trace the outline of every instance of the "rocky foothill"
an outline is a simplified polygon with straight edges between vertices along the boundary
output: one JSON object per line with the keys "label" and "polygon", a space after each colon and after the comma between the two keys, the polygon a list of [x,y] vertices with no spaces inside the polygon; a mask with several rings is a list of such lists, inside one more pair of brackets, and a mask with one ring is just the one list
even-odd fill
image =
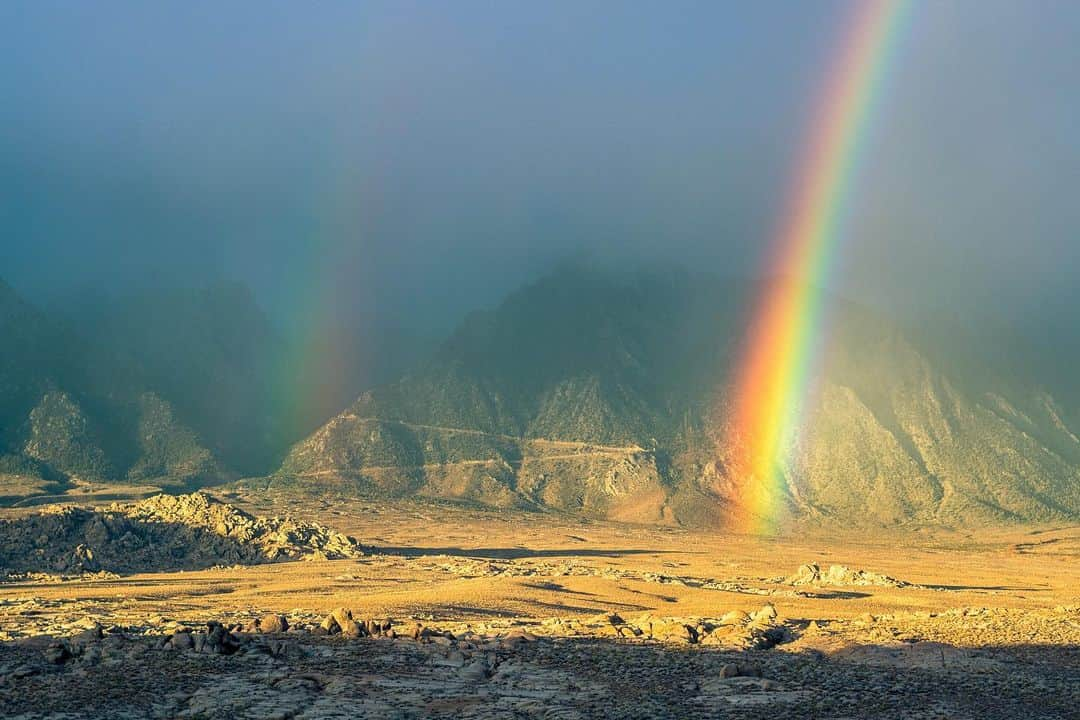
{"label": "rocky foothill", "polygon": [[328,559],[357,557],[363,554],[358,541],[318,524],[287,518],[258,518],[200,492],[178,496],[158,495],[132,504],[115,504],[102,508],[59,506],[21,518],[0,521],[0,576],[45,573],[66,576],[105,572],[116,573],[151,572],[270,562],[291,559]]}
{"label": "rocky foothill", "polygon": [[[255,615],[198,626],[164,620],[146,628],[104,627],[88,617],[64,627],[67,637],[36,635],[0,645],[0,716],[27,718],[486,718],[521,717],[852,718],[1069,718],[1080,700],[1075,646],[1045,651],[1038,664],[1024,664],[1026,647],[985,648],[977,652],[916,638],[869,643],[867,629],[922,635],[962,625],[999,623],[1036,639],[1053,630],[1048,625],[1080,624],[1080,607],[1061,607],[1046,615],[989,609],[865,618],[828,625],[785,619],[769,604],[750,612],[735,612],[714,620],[641,617],[626,621],[614,612],[587,619],[503,619],[471,623],[362,617],[343,607],[322,617],[301,613]],[[813,644],[829,636],[845,639],[841,650]]]}

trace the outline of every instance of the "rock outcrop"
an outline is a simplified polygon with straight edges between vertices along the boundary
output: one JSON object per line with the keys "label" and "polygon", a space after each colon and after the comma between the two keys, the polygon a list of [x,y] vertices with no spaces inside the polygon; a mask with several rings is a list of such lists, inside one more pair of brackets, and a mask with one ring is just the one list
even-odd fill
{"label": "rock outcrop", "polygon": [[102,571],[119,573],[204,568],[218,565],[251,564],[294,559],[329,559],[362,556],[360,544],[354,539],[318,524],[287,518],[259,518],[201,493],[177,496],[160,495],[132,504],[114,504],[105,508],[60,507],[16,520],[0,521],[0,569],[8,573],[49,572],[66,575]]}
{"label": "rock outcrop", "polygon": [[905,587],[910,583],[886,575],[859,569],[852,569],[842,565],[831,565],[826,571],[813,562],[800,566],[796,573],[787,579],[786,583],[792,585],[811,585],[835,587],[856,586],[872,586]]}

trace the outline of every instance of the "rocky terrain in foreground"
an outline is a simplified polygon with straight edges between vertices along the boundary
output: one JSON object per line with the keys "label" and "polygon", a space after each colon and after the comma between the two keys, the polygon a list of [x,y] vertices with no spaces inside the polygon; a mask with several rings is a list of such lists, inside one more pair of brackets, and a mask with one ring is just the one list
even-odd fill
{"label": "rocky terrain in foreground", "polygon": [[343,607],[323,617],[304,613],[252,615],[194,625],[161,619],[154,626],[105,628],[89,616],[51,629],[55,634],[34,635],[0,645],[0,715],[16,718],[417,718],[586,717],[893,718],[1071,718],[1080,699],[1080,606],[1064,606],[1043,613],[977,607],[939,613],[909,613],[826,622],[785,618],[770,603],[751,612],[733,612],[722,618],[623,618],[614,612],[587,619],[496,619],[480,622],[437,622],[360,617]]}
{"label": "rocky terrain in foreground", "polygon": [[286,518],[258,518],[199,492],[181,496],[159,495],[132,504],[114,504],[104,508],[56,506],[37,514],[0,522],[0,574],[49,573],[68,575],[106,571],[116,573],[145,572],[267,562],[308,557],[321,559],[355,557],[363,554],[356,540],[318,524]]}
{"label": "rocky terrain in foreground", "polygon": [[[543,516],[535,513],[505,514],[436,505],[351,503],[328,497],[309,507],[262,493],[228,495],[230,506],[202,496],[158,498],[92,510],[78,533],[41,544],[46,549],[87,542],[86,525],[108,516],[146,528],[197,528],[210,565],[131,574],[102,571],[63,576],[16,573],[0,584],[0,717],[39,720],[178,718],[701,718],[1072,719],[1080,705],[1080,606],[1074,581],[1080,527],[1032,529],[999,535],[930,534],[919,538],[751,537]],[[251,564],[224,565],[212,544],[227,539],[245,548],[291,547],[277,557],[310,561],[268,562],[270,551]],[[26,509],[9,514],[9,527],[31,527],[61,510],[35,514]],[[95,556],[120,558],[120,534],[105,542],[89,533]],[[146,558],[174,547],[144,535]],[[306,513],[301,520],[273,519],[288,512]],[[365,537],[364,555],[347,534]]]}

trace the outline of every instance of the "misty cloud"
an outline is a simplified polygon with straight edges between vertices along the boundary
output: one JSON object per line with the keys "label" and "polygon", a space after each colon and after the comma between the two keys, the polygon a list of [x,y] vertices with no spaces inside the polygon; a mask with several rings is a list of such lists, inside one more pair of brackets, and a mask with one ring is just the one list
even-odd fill
{"label": "misty cloud", "polygon": [[[788,192],[806,121],[849,6],[845,3],[661,4],[510,6],[497,3],[414,4],[393,2],[324,7],[317,13],[291,5],[185,3],[176,5],[8,3],[0,11],[5,40],[0,51],[2,189],[0,273],[18,289],[39,298],[78,289],[241,280],[287,325],[297,313],[334,310],[342,323],[354,315],[443,328],[564,258],[582,252],[619,262],[679,261],[725,273],[753,272]],[[899,306],[977,308],[994,299],[1030,309],[1068,293],[1080,262],[1074,189],[1080,176],[1080,98],[1062,89],[1078,86],[1080,11],[1003,2],[919,3],[890,74],[870,134],[835,283],[858,298]]]}

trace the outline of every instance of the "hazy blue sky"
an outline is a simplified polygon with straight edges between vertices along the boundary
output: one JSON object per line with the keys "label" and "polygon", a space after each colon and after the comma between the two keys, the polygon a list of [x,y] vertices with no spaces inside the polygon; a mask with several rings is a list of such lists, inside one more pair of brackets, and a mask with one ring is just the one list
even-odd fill
{"label": "hazy blue sky", "polygon": [[[423,309],[439,324],[496,298],[565,255],[581,251],[630,262],[669,258],[721,272],[751,272],[784,199],[812,100],[851,5],[823,0],[731,2],[389,2],[337,3],[197,2],[9,2],[0,3],[0,276],[34,297],[84,287],[121,288],[137,283],[187,284],[218,276],[245,280],[275,313],[340,310],[390,317]],[[849,239],[837,280],[850,293],[876,301],[983,304],[988,297],[1028,306],[1069,295],[1080,264],[1080,3],[1018,0],[917,1],[867,147]]]}

